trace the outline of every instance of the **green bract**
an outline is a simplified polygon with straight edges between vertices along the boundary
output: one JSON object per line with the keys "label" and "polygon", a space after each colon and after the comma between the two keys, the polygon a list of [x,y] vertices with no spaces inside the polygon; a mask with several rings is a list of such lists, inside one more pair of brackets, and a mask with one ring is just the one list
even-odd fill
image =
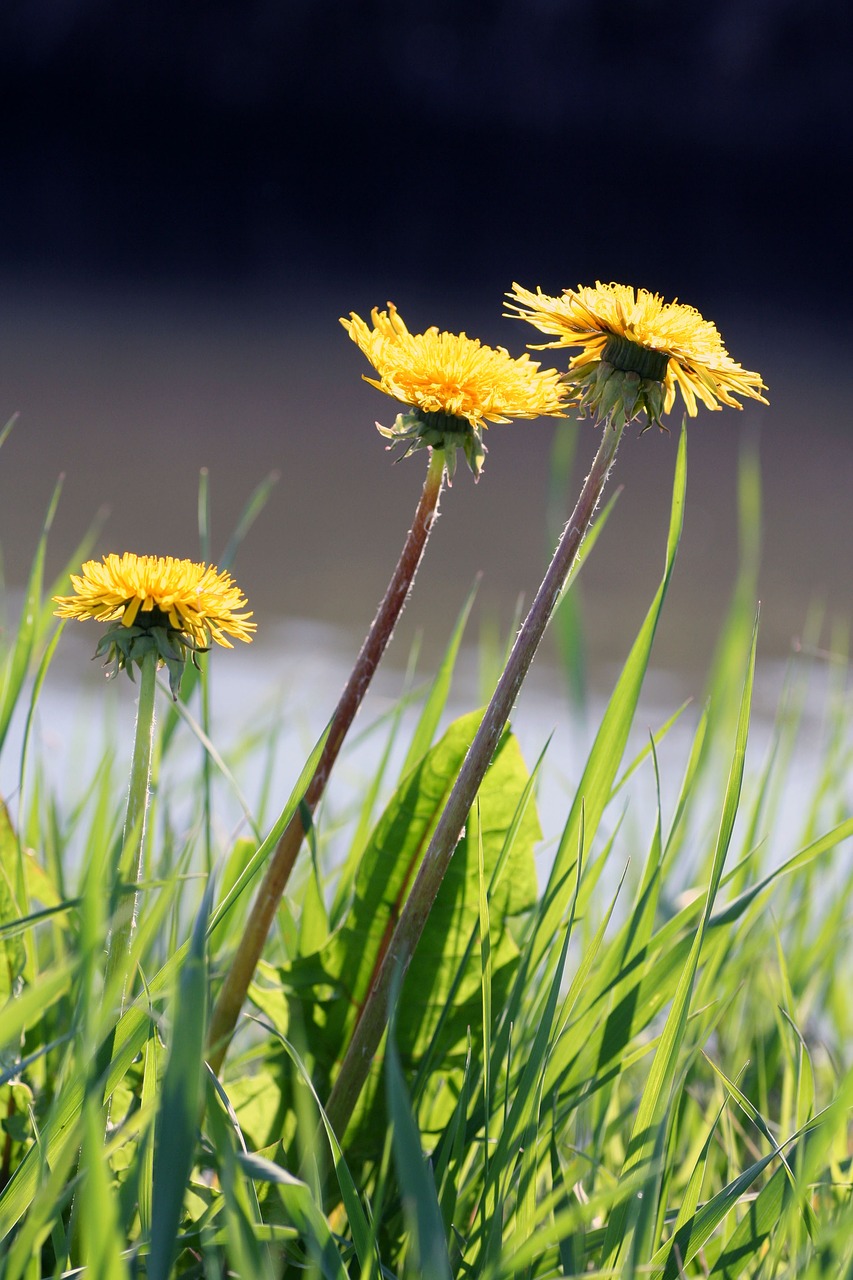
{"label": "green bract", "polygon": [[201,646],[188,635],[172,628],[161,611],[155,610],[146,615],[137,615],[152,620],[142,625],[136,623],[129,628],[119,621],[110,626],[99,642],[94,657],[105,657],[105,667],[109,667],[108,678],[114,677],[119,670],[125,670],[133,681],[133,665],[140,666],[147,655],[155,653],[159,664],[168,668],[170,689],[174,700],[178,699],[185,663],[189,655],[197,667],[197,654],[207,652],[210,646]]}
{"label": "green bract", "polygon": [[445,453],[447,475],[449,483],[455,474],[457,449],[461,449],[476,480],[479,479],[487,450],[480,431],[466,419],[441,412],[430,412],[414,409],[397,415],[393,427],[387,428],[377,422],[376,426],[382,435],[391,440],[390,449],[399,444],[406,446],[400,457],[407,457],[419,449],[430,447]]}

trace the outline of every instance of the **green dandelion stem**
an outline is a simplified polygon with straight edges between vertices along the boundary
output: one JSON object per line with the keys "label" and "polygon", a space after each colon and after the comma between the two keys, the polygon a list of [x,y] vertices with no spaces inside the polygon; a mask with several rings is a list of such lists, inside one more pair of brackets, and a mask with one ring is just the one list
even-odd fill
{"label": "green dandelion stem", "polygon": [[582,542],[590,526],[621,438],[622,428],[604,424],[601,444],[548,570],[518,636],[504,670],[440,818],[367,999],[325,1109],[329,1122],[339,1139],[343,1138],[388,1022],[390,989],[397,973],[402,981],[420,938],[474,800]]}
{"label": "green dandelion stem", "polygon": [[219,1071],[273,921],[306,832],[306,822],[320,801],[337,756],[388,644],[411,587],[437,513],[446,466],[445,451],[433,447],[421,497],[406,541],[384,596],[333,715],[322,755],[298,810],[280,838],[254,902],[236,952],[217,999],[210,1022],[208,1060],[214,1071]]}
{"label": "green dandelion stem", "polygon": [[[151,773],[157,662],[157,654],[152,650],[144,655],[141,662],[136,727],[122,846],[116,880],[120,891],[116,902],[108,948],[105,975],[105,989],[109,988],[113,981],[126,967],[137,914],[138,892],[121,893],[122,887],[129,884],[137,886],[141,877],[144,840]],[[120,1005],[123,1011],[128,978],[126,971],[121,981]]]}

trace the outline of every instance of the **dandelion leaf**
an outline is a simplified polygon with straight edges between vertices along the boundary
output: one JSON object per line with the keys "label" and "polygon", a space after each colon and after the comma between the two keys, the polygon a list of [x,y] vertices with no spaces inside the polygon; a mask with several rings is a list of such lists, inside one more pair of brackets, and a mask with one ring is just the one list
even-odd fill
{"label": "dandelion leaf", "polygon": [[[518,950],[506,922],[532,907],[537,899],[533,850],[542,833],[532,804],[515,820],[529,777],[517,740],[507,732],[499,743],[478,795],[479,826],[470,822],[458,844],[407,975],[397,1016],[397,1043],[404,1069],[415,1069],[429,1046],[438,1070],[462,1071],[469,1025],[479,1027],[482,1018],[481,973],[478,947],[479,907],[478,839],[482,838],[485,881],[490,890],[489,912],[495,1007],[500,1007],[518,963]],[[331,1083],[429,843],[482,716],[478,710],[455,721],[439,741],[403,779],[369,838],[355,879],[353,900],[344,920],[320,952],[296,961],[280,972],[304,1036],[307,1054],[314,1064],[320,1092]],[[370,1112],[376,1092],[376,1072],[360,1112]],[[513,841],[505,857],[501,855],[510,832]]]}

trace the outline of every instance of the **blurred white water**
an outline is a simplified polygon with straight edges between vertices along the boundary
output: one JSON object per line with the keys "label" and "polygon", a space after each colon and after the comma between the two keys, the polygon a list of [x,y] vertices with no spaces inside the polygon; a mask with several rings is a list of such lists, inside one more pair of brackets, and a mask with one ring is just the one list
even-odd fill
{"label": "blurred white water", "polygon": [[[274,628],[250,647],[215,653],[211,676],[212,737],[262,833],[267,830],[287,798],[347,676],[352,656],[345,633],[328,625],[295,622]],[[123,674],[108,683],[89,660],[99,629],[91,624],[69,624],[38,701],[29,749],[25,791],[36,767],[66,813],[83,798],[105,758],[112,769],[118,811],[123,805],[135,713],[135,688]],[[543,882],[619,669],[603,670],[584,714],[570,704],[560,674],[545,661],[535,662],[511,721],[530,769],[548,744],[536,795],[544,837],[537,855]],[[320,827],[333,834],[331,847],[342,855],[360,805],[380,763],[392,725],[391,714],[409,679],[392,661],[381,667],[336,769],[320,814]],[[775,862],[796,852],[820,783],[831,700],[850,696],[831,688],[833,670],[821,661],[806,664],[806,701],[793,758],[785,772],[771,858]],[[638,875],[653,834],[657,800],[651,758],[642,764],[610,806],[602,826],[605,833],[622,821],[622,832],[613,862],[613,875],[620,873],[631,849],[631,875]],[[784,665],[764,661],[757,672],[747,763],[746,810],[773,739],[773,726],[785,678]],[[179,835],[191,836],[201,747],[185,725],[169,755],[161,789]],[[622,766],[623,770],[681,705],[684,691],[672,674],[650,670]],[[690,705],[657,748],[664,832],[672,819],[698,716],[698,703]],[[214,837],[217,856],[225,855],[237,834],[249,834],[240,796],[215,770]],[[0,795],[18,812],[21,750],[27,707],[23,701],[0,759]],[[478,706],[481,695],[475,650],[463,649],[444,723]],[[390,759],[381,800],[385,800],[401,766],[420,706],[416,701],[404,715]],[[699,816],[700,843],[691,852],[696,866],[707,856],[720,816],[710,808]],[[823,798],[830,807],[853,806],[849,774],[838,777],[836,793]],[[85,858],[84,822],[68,848],[71,863]],[[164,687],[157,714],[162,719],[169,705]],[[268,743],[275,741],[267,792]],[[853,746],[850,740],[839,758],[849,761]],[[722,787],[709,798],[710,805],[721,801]],[[421,686],[426,675],[417,674],[413,686]]]}

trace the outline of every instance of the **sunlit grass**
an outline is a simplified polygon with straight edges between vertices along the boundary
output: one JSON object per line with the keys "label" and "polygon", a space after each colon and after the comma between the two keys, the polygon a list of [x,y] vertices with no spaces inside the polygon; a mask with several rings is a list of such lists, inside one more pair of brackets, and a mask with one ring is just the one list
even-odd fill
{"label": "sunlit grass", "polygon": [[[470,605],[466,601],[437,670],[421,674],[413,659],[394,706],[362,724],[344,759],[365,785],[329,791],[277,916],[232,1053],[217,1079],[203,1061],[209,1009],[236,948],[259,871],[296,810],[323,746],[294,768],[289,800],[274,794],[283,729],[263,712],[212,741],[210,705],[191,684],[176,710],[161,685],[139,917],[124,971],[104,989],[111,874],[120,840],[126,781],[109,750],[79,789],[61,790],[29,732],[0,821],[0,1267],[4,1280],[60,1276],[279,1276],[287,1265],[325,1276],[524,1277],[843,1277],[852,1271],[850,1114],[853,1100],[851,701],[840,639],[830,680],[817,682],[809,655],[794,657],[773,727],[749,736],[754,673],[760,484],[756,460],[745,459],[741,477],[742,562],[701,708],[667,707],[650,741],[635,720],[670,575],[677,570],[679,482],[659,588],[590,735],[564,811],[542,831],[535,804],[541,777],[555,766],[545,730],[526,761],[513,735],[502,738],[397,1001],[392,1029],[347,1131],[336,1137],[321,1114],[404,892],[477,725],[474,695],[460,716],[450,709]],[[20,621],[1,638],[0,751],[14,715],[33,725],[56,640],[42,577],[44,541],[38,547]],[[480,656],[487,693],[504,643],[484,640]],[[116,722],[103,697],[91,710],[108,744]],[[548,875],[536,883],[534,854],[549,844]],[[803,762],[803,724],[822,724]],[[125,973],[132,999],[117,1017]],[[577,703],[582,670],[567,673]]]}

